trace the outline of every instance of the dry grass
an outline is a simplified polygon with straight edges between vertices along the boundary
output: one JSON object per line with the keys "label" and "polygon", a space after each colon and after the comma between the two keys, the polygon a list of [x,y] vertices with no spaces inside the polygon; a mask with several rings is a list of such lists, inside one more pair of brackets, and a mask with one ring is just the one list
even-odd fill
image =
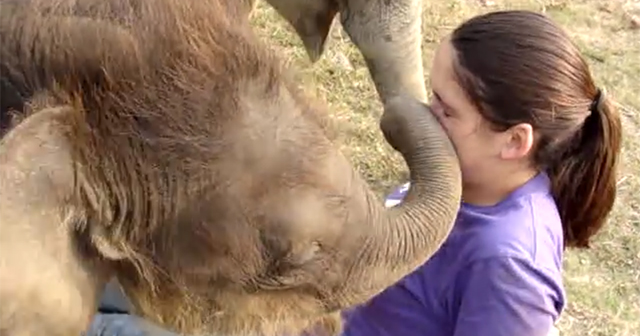
{"label": "dry grass", "polygon": [[[565,260],[565,281],[569,302],[559,324],[563,335],[588,336],[640,335],[640,195],[640,79],[640,0],[512,0],[494,1],[492,6],[483,6],[483,0],[425,0],[424,21],[424,59],[427,75],[435,45],[443,36],[464,19],[476,14],[501,8],[524,8],[547,12],[568,30],[588,58],[598,81],[619,104],[624,120],[626,135],[617,204],[608,226],[600,236],[590,251],[568,251]],[[384,141],[378,129],[378,120],[381,108],[362,58],[338,25],[334,27],[327,51],[320,61],[312,65],[307,59],[300,42],[281,18],[269,7],[261,3],[253,20],[261,34],[282,51],[286,59],[299,69],[300,82],[330,104],[332,116],[340,130],[342,147],[362,173],[382,193],[403,180],[405,167],[400,159]]]}

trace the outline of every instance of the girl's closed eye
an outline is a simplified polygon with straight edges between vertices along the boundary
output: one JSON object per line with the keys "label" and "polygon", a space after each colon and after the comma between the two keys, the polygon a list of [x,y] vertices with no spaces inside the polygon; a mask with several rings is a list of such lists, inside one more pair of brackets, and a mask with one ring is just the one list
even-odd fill
{"label": "girl's closed eye", "polygon": [[444,103],[440,97],[436,92],[432,91],[432,98],[431,107],[439,116],[449,118],[451,115],[451,109]]}

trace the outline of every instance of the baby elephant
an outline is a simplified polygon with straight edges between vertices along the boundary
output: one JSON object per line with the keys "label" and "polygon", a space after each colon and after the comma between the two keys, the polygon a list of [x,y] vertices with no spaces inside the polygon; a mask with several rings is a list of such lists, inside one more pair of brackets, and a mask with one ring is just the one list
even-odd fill
{"label": "baby elephant", "polygon": [[388,142],[402,154],[411,172],[411,189],[403,204],[387,210],[330,138],[324,124],[324,107],[300,91],[275,54],[255,36],[247,18],[237,16],[243,3],[223,0],[0,0],[0,67],[3,77],[25,99],[20,121],[8,128],[0,141],[0,328],[1,336],[80,335],[92,320],[100,293],[109,279],[117,278],[139,316],[172,332],[190,335],[294,335],[313,326],[333,334],[339,332],[339,310],[363,302],[406,275],[432,255],[450,232],[460,201],[460,171],[454,149],[443,130],[424,104],[408,95],[387,99],[380,127]]}

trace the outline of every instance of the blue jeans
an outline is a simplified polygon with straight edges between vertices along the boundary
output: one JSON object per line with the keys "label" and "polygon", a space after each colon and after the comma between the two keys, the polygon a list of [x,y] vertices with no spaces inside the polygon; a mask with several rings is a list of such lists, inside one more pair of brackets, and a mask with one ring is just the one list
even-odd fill
{"label": "blue jeans", "polygon": [[89,329],[83,336],[177,336],[179,335],[163,329],[139,317],[130,314],[130,303],[122,291],[119,285],[116,281],[112,281],[107,284],[99,305],[99,310],[93,320]]}
{"label": "blue jeans", "polygon": [[83,336],[177,336],[179,335],[160,328],[134,315],[124,314],[110,314],[98,313],[94,318],[89,329]]}

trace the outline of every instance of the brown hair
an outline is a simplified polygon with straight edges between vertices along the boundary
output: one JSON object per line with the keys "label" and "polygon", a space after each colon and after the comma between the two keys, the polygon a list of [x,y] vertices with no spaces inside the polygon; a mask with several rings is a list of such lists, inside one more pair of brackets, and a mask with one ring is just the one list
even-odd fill
{"label": "brown hair", "polygon": [[621,145],[621,123],[618,113],[603,93],[594,83],[589,67],[576,46],[561,28],[544,15],[527,11],[513,10],[494,12],[474,17],[461,25],[452,33],[451,42],[457,54],[455,70],[459,83],[474,102],[485,119],[496,129],[505,130],[519,123],[531,123],[537,138],[533,162],[539,169],[547,171],[552,181],[552,189],[563,223],[565,247],[589,247],[589,239],[603,226],[615,200],[616,190],[616,167]]}

